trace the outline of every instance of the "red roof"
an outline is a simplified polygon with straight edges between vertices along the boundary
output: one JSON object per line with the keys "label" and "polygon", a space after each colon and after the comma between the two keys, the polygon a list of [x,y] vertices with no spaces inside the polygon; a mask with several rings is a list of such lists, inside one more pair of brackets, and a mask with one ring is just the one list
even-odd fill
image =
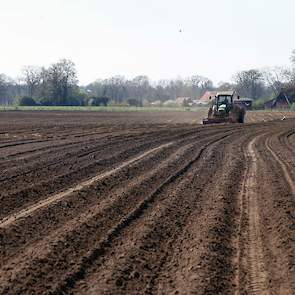
{"label": "red roof", "polygon": [[207,101],[211,100],[209,99],[211,95],[211,98],[213,98],[217,95],[217,91],[206,91],[202,97],[199,99],[202,101]]}

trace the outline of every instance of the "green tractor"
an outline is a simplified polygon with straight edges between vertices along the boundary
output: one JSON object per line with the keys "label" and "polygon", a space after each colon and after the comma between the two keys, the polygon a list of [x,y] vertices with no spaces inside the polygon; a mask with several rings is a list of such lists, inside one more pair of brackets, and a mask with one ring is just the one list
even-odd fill
{"label": "green tractor", "polygon": [[[207,124],[228,123],[244,123],[245,112],[246,113],[245,109],[238,105],[234,103],[234,92],[219,92],[212,101],[211,105],[208,111],[208,118],[203,119],[203,124]],[[240,99],[239,95],[236,99]]]}

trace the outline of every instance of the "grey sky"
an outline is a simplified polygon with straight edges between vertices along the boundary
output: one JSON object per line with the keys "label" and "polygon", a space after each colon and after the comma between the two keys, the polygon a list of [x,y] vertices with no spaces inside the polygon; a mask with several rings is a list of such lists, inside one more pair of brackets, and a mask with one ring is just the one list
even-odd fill
{"label": "grey sky", "polygon": [[130,77],[140,74],[146,74],[152,79],[184,77],[194,74],[199,74],[209,77],[216,83],[223,80],[229,80],[236,71],[251,68],[289,64],[290,53],[295,47],[294,0],[150,0],[8,0],[0,0],[0,24],[1,36],[0,59],[0,72],[16,77],[24,65],[47,65],[61,58],[69,58],[75,62],[78,70],[80,83],[87,83],[99,78],[105,78],[118,73]]}

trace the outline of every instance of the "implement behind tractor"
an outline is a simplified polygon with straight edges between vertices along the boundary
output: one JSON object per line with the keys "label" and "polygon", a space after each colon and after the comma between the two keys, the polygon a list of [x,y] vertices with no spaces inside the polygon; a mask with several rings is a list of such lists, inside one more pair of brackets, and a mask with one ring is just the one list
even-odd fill
{"label": "implement behind tractor", "polygon": [[[234,104],[234,92],[224,92],[222,93],[218,93],[212,101],[211,105],[208,111],[208,118],[203,119],[203,124],[207,124],[228,123],[244,123],[245,109],[238,105]],[[239,95],[237,98],[239,99]]]}

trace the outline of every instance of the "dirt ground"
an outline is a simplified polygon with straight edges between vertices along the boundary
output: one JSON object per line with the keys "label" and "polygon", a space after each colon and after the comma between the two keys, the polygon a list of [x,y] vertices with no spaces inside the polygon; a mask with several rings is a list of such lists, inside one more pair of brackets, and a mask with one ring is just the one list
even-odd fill
{"label": "dirt ground", "polygon": [[111,113],[101,112],[1,112],[0,120],[0,294],[295,294],[295,124],[294,113],[264,112],[248,112],[246,124],[203,126],[198,124],[205,114],[189,112]]}

